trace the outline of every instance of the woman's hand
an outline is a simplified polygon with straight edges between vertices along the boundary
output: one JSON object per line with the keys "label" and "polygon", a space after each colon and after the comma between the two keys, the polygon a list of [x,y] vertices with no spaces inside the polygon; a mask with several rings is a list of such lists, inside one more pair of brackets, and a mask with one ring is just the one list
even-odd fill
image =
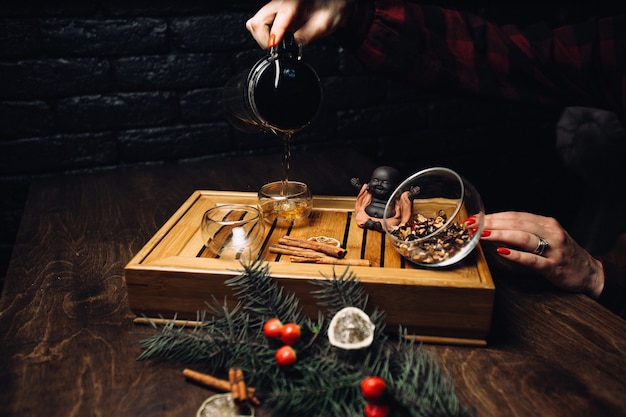
{"label": "woman's hand", "polygon": [[[509,260],[533,269],[542,275],[556,286],[568,291],[584,293],[595,299],[599,297],[604,286],[604,271],[601,263],[585,250],[577,244],[555,219],[529,213],[517,212],[503,212],[486,215],[482,240],[500,243],[506,246],[496,248],[499,254]],[[540,253],[540,238],[547,242],[548,246]]]}
{"label": "woman's hand", "polygon": [[350,17],[353,9],[354,0],[272,0],[263,7],[246,23],[246,27],[261,47],[266,48],[274,46],[281,41],[286,31],[291,31],[294,35],[296,43],[302,46],[306,45],[318,38],[330,35],[338,29],[346,24]]}

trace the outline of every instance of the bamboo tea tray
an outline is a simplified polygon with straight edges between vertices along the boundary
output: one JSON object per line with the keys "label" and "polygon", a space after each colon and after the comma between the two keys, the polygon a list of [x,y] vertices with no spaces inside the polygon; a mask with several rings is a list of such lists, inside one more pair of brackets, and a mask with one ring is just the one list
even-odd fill
{"label": "bamboo tea tray", "polygon": [[[316,289],[309,281],[340,275],[347,266],[318,264],[291,263],[288,256],[269,253],[269,245],[286,235],[305,239],[314,236],[328,236],[339,240],[347,251],[346,258],[369,259],[371,266],[349,266],[350,270],[360,281],[369,297],[369,306],[376,305],[386,312],[387,329],[394,332],[401,325],[419,340],[434,343],[485,345],[491,324],[495,287],[480,244],[462,263],[446,269],[430,269],[418,267],[403,259],[386,240],[383,233],[362,229],[357,226],[353,216],[355,197],[314,196],[312,216],[295,226],[265,227],[266,240],[260,254],[269,264],[271,276],[288,291],[297,294],[306,313],[315,318],[319,310],[310,292]],[[233,303],[237,300],[223,281],[239,274],[241,263],[207,256],[200,234],[201,215],[212,206],[222,204],[243,204],[256,205],[256,193],[208,191],[195,191],[187,200],[125,267],[125,276],[131,309],[136,315],[174,317],[195,320],[197,312],[206,309],[206,302],[214,297],[222,301],[225,297]]]}

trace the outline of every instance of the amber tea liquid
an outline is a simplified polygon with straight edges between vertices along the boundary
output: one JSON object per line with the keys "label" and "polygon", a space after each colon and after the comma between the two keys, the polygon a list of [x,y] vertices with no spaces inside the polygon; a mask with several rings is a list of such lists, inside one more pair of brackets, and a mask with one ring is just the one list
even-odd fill
{"label": "amber tea liquid", "polygon": [[275,221],[293,221],[302,218],[308,217],[312,209],[312,197],[307,185],[301,182],[293,181],[287,183],[284,181],[277,181],[264,185],[259,192],[259,206],[265,220],[271,223]]}

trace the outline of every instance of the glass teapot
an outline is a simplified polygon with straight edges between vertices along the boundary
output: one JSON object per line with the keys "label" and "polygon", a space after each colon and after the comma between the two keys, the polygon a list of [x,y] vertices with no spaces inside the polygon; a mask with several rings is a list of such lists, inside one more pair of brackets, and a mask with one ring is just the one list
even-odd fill
{"label": "glass teapot", "polygon": [[313,119],[319,110],[322,99],[322,90],[319,78],[315,70],[301,59],[301,48],[295,42],[293,34],[286,33],[281,43],[269,50],[267,56],[259,61],[250,69],[245,71],[228,81],[223,91],[223,104],[226,116],[230,123],[239,130],[250,133],[265,132],[291,134],[307,126]]}

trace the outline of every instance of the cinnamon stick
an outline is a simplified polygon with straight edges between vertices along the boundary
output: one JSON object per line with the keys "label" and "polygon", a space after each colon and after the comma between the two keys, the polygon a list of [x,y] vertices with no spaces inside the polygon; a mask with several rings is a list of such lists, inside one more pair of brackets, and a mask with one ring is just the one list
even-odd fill
{"label": "cinnamon stick", "polygon": [[336,258],[342,258],[346,256],[347,250],[340,247],[335,246],[314,241],[310,241],[302,239],[294,238],[289,236],[285,236],[279,239],[278,243],[288,246],[292,246],[314,250]]}
{"label": "cinnamon stick", "polygon": [[229,381],[223,380],[207,374],[202,373],[189,369],[183,369],[183,375],[187,378],[196,382],[201,383],[206,386],[220,391],[230,391],[230,385]]}
{"label": "cinnamon stick", "polygon": [[247,393],[247,389],[243,375],[243,371],[241,369],[237,369],[235,372],[235,379],[238,397],[238,398],[242,399],[246,399],[248,397]]}
{"label": "cinnamon stick", "polygon": [[325,256],[325,254],[309,249],[304,249],[278,244],[271,244],[269,247],[269,251],[272,253],[276,253],[286,255],[290,255],[306,257],[310,257],[312,258]]}
{"label": "cinnamon stick", "polygon": [[314,257],[290,256],[290,261],[294,263],[306,263],[327,264],[340,265],[363,266],[371,266],[370,261],[366,259],[350,259],[348,258],[338,259],[330,256]]}
{"label": "cinnamon stick", "polygon": [[[191,380],[202,384],[213,389],[225,392],[232,392],[231,384],[230,381],[217,378],[213,376],[195,371],[190,369],[184,369],[183,374],[185,377]],[[253,404],[257,405],[260,403],[254,394],[255,392],[254,388],[250,387],[246,387],[244,382],[245,391],[244,392],[243,400],[250,400]],[[233,394],[233,400],[237,399]],[[234,369],[233,371],[233,376],[235,376]],[[241,379],[243,382],[243,374]]]}
{"label": "cinnamon stick", "polygon": [[228,372],[229,381],[230,387],[230,391],[232,395],[233,400],[235,400],[239,399],[239,393],[236,384],[236,377],[234,368],[230,368]]}

